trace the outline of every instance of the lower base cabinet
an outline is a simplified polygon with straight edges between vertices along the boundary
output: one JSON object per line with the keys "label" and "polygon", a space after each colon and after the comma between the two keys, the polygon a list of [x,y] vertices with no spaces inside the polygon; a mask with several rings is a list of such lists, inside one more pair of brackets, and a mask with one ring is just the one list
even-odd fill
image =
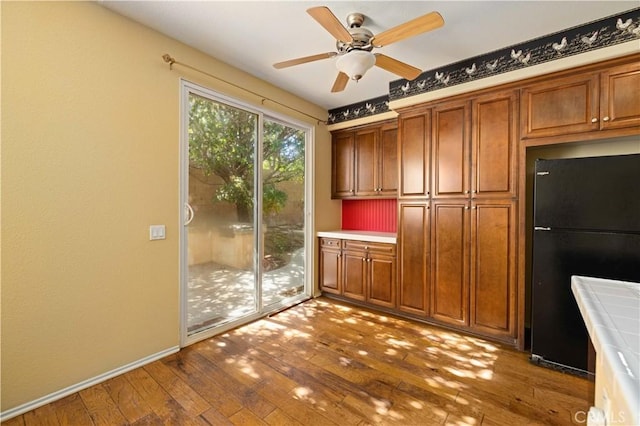
{"label": "lower base cabinet", "polygon": [[385,307],[394,308],[396,304],[396,244],[378,243],[353,240],[339,240],[328,238],[320,238],[320,286],[323,291],[334,294],[338,294],[351,299]]}

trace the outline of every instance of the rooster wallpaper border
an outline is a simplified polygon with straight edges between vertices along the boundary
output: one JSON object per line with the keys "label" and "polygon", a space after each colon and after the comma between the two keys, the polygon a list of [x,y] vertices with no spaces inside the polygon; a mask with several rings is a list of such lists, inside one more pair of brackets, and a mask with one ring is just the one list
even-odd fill
{"label": "rooster wallpaper border", "polygon": [[388,94],[353,104],[329,110],[328,124],[335,124],[388,112],[390,101],[406,98],[424,93],[497,75],[583,53],[638,39],[640,49],[640,7],[625,12],[515,45],[510,46],[485,54],[470,58],[436,69],[423,72],[419,77],[412,81],[401,79],[390,82]]}

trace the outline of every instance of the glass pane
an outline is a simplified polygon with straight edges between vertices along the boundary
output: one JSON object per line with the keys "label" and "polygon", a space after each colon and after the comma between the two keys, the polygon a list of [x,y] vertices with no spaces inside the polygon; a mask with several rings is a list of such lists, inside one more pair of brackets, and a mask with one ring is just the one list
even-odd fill
{"label": "glass pane", "polygon": [[304,256],[305,166],[305,132],[273,121],[265,120],[263,136],[263,161],[262,170],[264,250],[262,288],[263,305],[267,306],[300,294],[304,292]]}
{"label": "glass pane", "polygon": [[188,272],[188,313],[187,326],[189,335],[231,321],[256,311],[256,273],[254,266],[255,245],[253,207],[255,198],[254,177],[254,154],[257,142],[258,115],[213,100],[190,94],[189,132],[189,184],[188,201],[193,211],[193,219],[187,228]]}

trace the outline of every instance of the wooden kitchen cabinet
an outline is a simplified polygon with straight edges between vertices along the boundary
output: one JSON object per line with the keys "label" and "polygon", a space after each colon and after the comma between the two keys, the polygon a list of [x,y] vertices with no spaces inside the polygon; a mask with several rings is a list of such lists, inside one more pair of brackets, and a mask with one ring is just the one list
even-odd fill
{"label": "wooden kitchen cabinet", "polygon": [[508,200],[474,201],[471,210],[470,311],[470,326],[474,331],[490,336],[508,340],[512,342],[516,335],[516,238],[517,234],[516,219],[516,202]]}
{"label": "wooden kitchen cabinet", "polygon": [[396,248],[395,244],[369,242],[353,240],[344,240],[343,271],[343,277],[344,288],[343,295],[358,300],[365,300],[370,303],[388,307],[395,307],[396,267]]}
{"label": "wooden kitchen cabinet", "polygon": [[397,197],[397,124],[393,121],[360,128],[340,131],[334,133],[332,139],[332,198],[344,198],[355,197],[364,198],[385,196],[390,197]]}
{"label": "wooden kitchen cabinet", "polygon": [[517,91],[503,91],[490,93],[465,100],[442,104],[433,108],[432,151],[433,160],[431,169],[433,189],[432,198],[476,198],[515,197],[517,180],[517,122],[516,118],[517,104]]}
{"label": "wooden kitchen cabinet", "polygon": [[397,197],[398,191],[398,134],[397,121],[395,120],[392,122],[383,124],[380,129],[380,146],[378,152],[378,176],[379,188],[378,195]]}
{"label": "wooden kitchen cabinet", "polygon": [[327,238],[320,238],[320,286],[322,291],[343,296],[355,300],[386,307],[395,308],[396,304],[397,271],[396,266],[396,245],[389,243],[380,243],[355,240],[346,240]]}
{"label": "wooden kitchen cabinet", "polygon": [[488,93],[471,99],[471,194],[473,198],[513,198],[517,196],[517,108],[518,92],[513,90]]}
{"label": "wooden kitchen cabinet", "polygon": [[342,251],[341,247],[342,243],[341,239],[327,238],[320,238],[320,255],[319,262],[320,266],[319,277],[319,281],[321,290],[330,293],[337,294],[341,294],[342,290]]}
{"label": "wooden kitchen cabinet", "polygon": [[521,89],[521,135],[523,139],[550,136],[555,136],[559,134],[586,132],[599,129],[598,119],[599,113],[598,107],[599,81],[599,74],[591,72],[534,84]]}
{"label": "wooden kitchen cabinet", "polygon": [[430,316],[434,319],[442,322],[459,326],[467,326],[469,322],[469,279],[470,209],[469,202],[465,200],[434,200],[432,204],[433,211],[431,248],[432,258],[432,272],[431,285]]}
{"label": "wooden kitchen cabinet", "polygon": [[354,132],[339,132],[332,135],[332,198],[341,198],[353,196],[355,192],[354,162],[355,148],[354,142],[355,138]]}
{"label": "wooden kitchen cabinet", "polygon": [[420,110],[403,113],[399,117],[398,141],[399,145],[398,150],[399,173],[398,192],[398,198],[428,198],[430,194],[430,178],[429,174],[431,145],[431,110]]}
{"label": "wooden kitchen cabinet", "polygon": [[345,250],[343,254],[343,295],[356,300],[364,301],[366,297],[365,293],[366,289],[367,266],[365,252],[361,250]]}
{"label": "wooden kitchen cabinet", "polygon": [[640,64],[635,62],[628,64],[611,67],[601,72],[593,71],[531,84],[521,89],[521,135],[523,139],[563,136],[569,134],[596,132],[607,130],[637,127],[640,123]]}
{"label": "wooden kitchen cabinet", "polygon": [[430,250],[430,207],[428,201],[400,201],[398,209],[398,239],[400,243],[398,249],[398,310],[424,317],[429,314]]}
{"label": "wooden kitchen cabinet", "polygon": [[516,201],[504,199],[472,201],[450,200],[433,200],[432,260],[431,318],[441,322],[469,328],[473,332],[512,343],[515,337],[516,299]]}
{"label": "wooden kitchen cabinet", "polygon": [[432,174],[433,197],[467,197],[470,190],[470,156],[469,152],[470,146],[470,104],[468,100],[462,100],[438,105],[432,109],[432,146],[433,158],[431,170]]}
{"label": "wooden kitchen cabinet", "polygon": [[637,62],[629,64],[623,65],[611,68],[601,74],[600,116],[601,115],[600,125],[602,129],[612,129],[628,127],[636,127],[640,126],[640,63]]}

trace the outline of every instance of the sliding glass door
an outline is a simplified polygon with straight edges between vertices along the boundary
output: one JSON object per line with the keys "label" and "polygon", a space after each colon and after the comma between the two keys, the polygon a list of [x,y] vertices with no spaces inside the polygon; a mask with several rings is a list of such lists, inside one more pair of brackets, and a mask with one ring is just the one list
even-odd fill
{"label": "sliding glass door", "polygon": [[310,239],[307,235],[308,221],[306,149],[310,133],[308,129],[226,98],[187,82],[183,82],[182,181],[183,226],[181,238],[182,266],[182,341],[185,345],[254,319],[303,299],[310,294],[310,281],[305,267]]}

